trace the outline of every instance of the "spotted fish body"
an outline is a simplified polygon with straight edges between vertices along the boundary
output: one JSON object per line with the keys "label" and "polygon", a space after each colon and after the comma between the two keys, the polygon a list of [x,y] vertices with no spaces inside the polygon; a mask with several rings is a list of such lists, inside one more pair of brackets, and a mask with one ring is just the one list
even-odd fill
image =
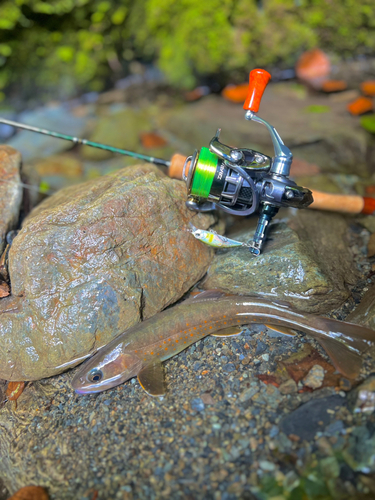
{"label": "spotted fish body", "polygon": [[75,391],[82,394],[99,392],[114,387],[136,375],[142,387],[151,395],[158,396],[164,394],[163,373],[161,363],[185,349],[190,345],[210,334],[222,336],[234,334],[234,326],[240,332],[241,326],[255,323],[266,324],[300,330],[316,338],[327,352],[338,370],[349,378],[357,376],[362,365],[361,353],[366,350],[371,342],[375,342],[375,332],[367,328],[326,318],[301,313],[282,303],[267,301],[252,297],[222,296],[212,292],[204,292],[196,297],[166,310],[126,331],[103,348],[80,368],[72,382]]}
{"label": "spotted fish body", "polygon": [[195,228],[191,223],[191,228],[190,230],[194,237],[207,245],[217,248],[229,248],[243,246],[248,246],[247,244],[234,240],[228,238],[224,236],[220,235],[214,231],[209,231]]}

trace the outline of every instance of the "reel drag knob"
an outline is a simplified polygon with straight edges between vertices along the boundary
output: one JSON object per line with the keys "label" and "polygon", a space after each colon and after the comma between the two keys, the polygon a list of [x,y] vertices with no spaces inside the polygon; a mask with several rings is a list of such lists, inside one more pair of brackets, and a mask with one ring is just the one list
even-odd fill
{"label": "reel drag knob", "polygon": [[266,70],[260,69],[255,69],[250,72],[249,81],[249,87],[248,94],[243,107],[246,110],[256,113],[258,112],[261,100],[266,87],[272,76]]}

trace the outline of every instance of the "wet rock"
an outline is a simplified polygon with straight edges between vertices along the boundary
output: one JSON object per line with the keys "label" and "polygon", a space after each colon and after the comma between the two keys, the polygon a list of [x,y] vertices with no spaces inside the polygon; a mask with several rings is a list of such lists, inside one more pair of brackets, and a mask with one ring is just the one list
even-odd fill
{"label": "wet rock", "polygon": [[375,472],[375,433],[365,426],[360,426],[354,428],[351,434],[350,434],[347,447],[342,452],[344,458],[347,463],[353,470],[362,472],[366,474]]}
{"label": "wet rock", "polygon": [[315,389],[319,388],[322,386],[325,374],[324,368],[317,364],[316,363],[311,369],[307,375],[303,380],[303,384],[308,387]]}
{"label": "wet rock", "polygon": [[279,389],[280,393],[284,395],[288,394],[292,394],[297,392],[298,388],[296,382],[292,379],[290,379],[280,384]]}
{"label": "wet rock", "polygon": [[375,408],[375,375],[372,375],[350,393],[350,399],[353,404],[353,409],[354,413],[370,413],[374,412]]}
{"label": "wet rock", "polygon": [[375,329],[375,285],[372,285],[364,295],[361,300],[361,301],[354,311],[347,316],[346,321],[363,325],[367,326],[372,329]]}
{"label": "wet rock", "polygon": [[[69,112],[65,107],[59,105],[55,106],[46,107],[31,111],[24,112],[17,117],[17,121],[25,124],[68,134],[72,136],[80,137],[84,136],[88,121],[88,117],[76,116]],[[12,139],[8,141],[9,145],[21,152],[24,161],[28,161],[40,158],[45,158],[52,155],[73,148],[73,143],[60,139],[27,131],[20,131]]]}
{"label": "wet rock", "polygon": [[319,431],[324,431],[324,428],[330,424],[334,418],[335,410],[346,404],[345,403],[345,399],[340,396],[336,395],[312,400],[304,404],[289,414],[281,420],[279,426],[281,431],[288,435],[292,434],[298,436],[303,440],[310,440],[314,438],[315,434]]}
{"label": "wet rock", "polygon": [[[274,85],[270,82],[262,99],[261,116],[272,124],[296,157],[316,164],[325,172],[365,173],[369,171],[367,155],[367,136],[356,118],[349,116],[341,102],[328,102],[327,97],[323,95],[302,95],[291,91],[280,94],[280,83]],[[182,143],[188,145],[183,149],[179,147],[180,153],[191,154],[194,149],[208,144],[225,115],[225,123],[222,127],[222,142],[239,147],[250,147],[272,156],[274,153],[271,140],[267,129],[255,123],[245,122],[242,106],[237,106],[214,95],[210,95],[197,102],[160,111],[156,119],[159,127],[170,132]],[[322,106],[326,108],[329,103],[328,112],[323,115],[307,112],[310,106]],[[293,85],[283,84],[284,88],[293,89]]]}
{"label": "wet rock", "polygon": [[20,175],[21,157],[20,153],[11,147],[2,145],[0,148],[0,256],[6,245],[6,236],[7,232],[14,228],[18,221],[20,208],[22,199],[22,188],[20,184]]}
{"label": "wet rock", "polygon": [[142,165],[125,169],[115,174],[62,190],[39,205],[24,222],[22,229],[14,240],[9,254],[12,295],[0,300],[0,377],[14,381],[38,379],[58,373],[77,363],[132,325],[153,315],[178,299],[205,273],[213,252],[194,238],[185,230],[192,216],[196,225],[207,227],[213,222],[212,216],[194,214],[185,208],[186,189],[184,183],[170,179],[153,166]]}
{"label": "wet rock", "polygon": [[[318,313],[324,313],[341,304],[350,295],[346,283],[356,283],[359,274],[354,270],[352,257],[348,249],[346,238],[348,226],[346,221],[341,215],[304,211],[300,211],[288,226],[283,222],[274,222],[271,227],[264,251],[260,257],[254,258],[244,247],[218,253],[213,260],[203,284],[205,289],[219,288],[229,293],[242,294],[255,294],[270,298],[286,300],[302,310]],[[247,241],[252,238],[252,232],[248,231],[234,237],[241,241]]]}

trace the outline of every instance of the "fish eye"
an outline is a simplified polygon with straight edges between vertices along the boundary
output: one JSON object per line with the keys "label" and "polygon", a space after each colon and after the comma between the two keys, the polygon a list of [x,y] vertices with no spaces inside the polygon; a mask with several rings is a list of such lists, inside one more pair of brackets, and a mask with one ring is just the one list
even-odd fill
{"label": "fish eye", "polygon": [[93,369],[89,372],[88,377],[89,381],[94,382],[99,382],[103,377],[103,373],[101,370],[97,369]]}

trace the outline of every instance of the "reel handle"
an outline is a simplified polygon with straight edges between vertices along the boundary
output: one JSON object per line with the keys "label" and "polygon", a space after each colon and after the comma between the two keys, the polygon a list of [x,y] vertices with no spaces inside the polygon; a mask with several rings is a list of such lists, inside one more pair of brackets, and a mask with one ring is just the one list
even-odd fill
{"label": "reel handle", "polygon": [[266,70],[260,69],[255,69],[250,72],[249,79],[249,85],[248,94],[243,107],[246,110],[252,111],[254,113],[258,112],[261,100],[266,87],[272,76]]}

